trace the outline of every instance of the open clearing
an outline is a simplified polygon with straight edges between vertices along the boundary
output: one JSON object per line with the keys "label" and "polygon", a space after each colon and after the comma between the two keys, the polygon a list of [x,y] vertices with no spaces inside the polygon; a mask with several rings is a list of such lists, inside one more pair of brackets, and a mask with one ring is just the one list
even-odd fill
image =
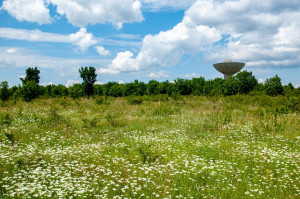
{"label": "open clearing", "polygon": [[296,112],[287,113],[282,110],[281,97],[274,98],[265,96],[239,96],[212,98],[190,96],[174,100],[166,96],[155,96],[153,97],[141,97],[140,101],[127,98],[109,98],[99,102],[94,99],[73,100],[69,99],[35,100],[30,103],[19,101],[14,105],[11,101],[1,108],[0,161],[0,198],[172,198],[300,198],[300,115]]}

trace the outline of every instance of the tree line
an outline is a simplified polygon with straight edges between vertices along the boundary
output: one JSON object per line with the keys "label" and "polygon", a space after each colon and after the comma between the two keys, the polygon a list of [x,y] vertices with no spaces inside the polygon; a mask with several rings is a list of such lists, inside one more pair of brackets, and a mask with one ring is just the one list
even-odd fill
{"label": "tree line", "polygon": [[147,83],[142,82],[135,80],[129,83],[121,84],[117,82],[111,82],[101,85],[95,84],[97,76],[95,67],[80,67],[78,72],[83,80],[83,84],[75,84],[69,87],[67,87],[61,84],[57,85],[51,85],[43,86],[39,85],[40,75],[39,77],[40,71],[36,68],[27,68],[25,78],[20,78],[22,85],[10,87],[9,89],[7,80],[0,83],[0,100],[5,101],[11,98],[16,99],[21,98],[28,102],[38,97],[43,98],[52,98],[68,96],[74,99],[82,97],[99,96],[110,96],[114,97],[151,95],[166,94],[170,96],[179,95],[183,95],[226,96],[241,94],[247,94],[250,92],[257,92],[264,93],[271,96],[284,95],[294,92],[299,93],[300,89],[296,88],[290,83],[284,86],[282,85],[280,77],[276,76],[268,79],[263,83],[259,83],[252,72],[244,71],[238,73],[234,76],[229,77],[227,80],[220,78],[216,78],[212,80],[206,80],[202,77],[187,79],[178,78],[172,82],[166,81],[160,82],[156,80],[151,80]]}

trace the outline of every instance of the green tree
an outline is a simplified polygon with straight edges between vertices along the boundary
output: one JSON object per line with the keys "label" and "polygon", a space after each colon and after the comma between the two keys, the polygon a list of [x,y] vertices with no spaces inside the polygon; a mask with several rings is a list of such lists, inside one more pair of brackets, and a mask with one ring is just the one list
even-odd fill
{"label": "green tree", "polygon": [[245,70],[245,71],[240,72],[235,76],[234,76],[238,83],[239,88],[238,89],[238,93],[242,93],[246,94],[253,90],[254,88],[258,83],[257,79],[252,74],[252,72],[249,72]]}
{"label": "green tree", "polygon": [[84,89],[82,84],[74,84],[74,85],[68,88],[68,92],[71,98],[75,99],[83,96],[84,94]]}
{"label": "green tree", "polygon": [[86,93],[89,99],[89,96],[93,95],[94,91],[94,89],[93,85],[96,81],[97,74],[96,73],[96,69],[93,67],[88,67],[84,66],[86,67],[81,67],[81,69],[79,69],[80,76],[83,80],[83,84],[85,95]]}
{"label": "green tree", "polygon": [[184,79],[178,78],[175,81],[175,86],[176,92],[177,92],[182,95],[188,95],[192,93],[192,91],[191,80]]}
{"label": "green tree", "polygon": [[37,96],[38,98],[39,92],[39,85],[33,80],[29,81],[26,81],[26,83],[23,83],[21,91],[21,94],[24,100],[27,101],[31,101],[31,100],[36,98]]}
{"label": "green tree", "polygon": [[4,81],[0,83],[0,99],[3,101],[5,101],[9,99],[9,95],[8,82],[6,81]]}
{"label": "green tree", "polygon": [[240,89],[240,83],[237,79],[236,77],[232,76],[230,76],[226,81],[225,79],[223,91],[224,95],[228,96],[231,95],[235,95],[235,94],[239,93]]}
{"label": "green tree", "polygon": [[158,94],[159,91],[158,90],[159,82],[156,80],[150,80],[147,85],[147,91],[148,95]]}
{"label": "green tree", "polygon": [[204,77],[200,77],[198,78],[193,78],[191,82],[192,92],[195,95],[199,95],[203,94],[203,90],[205,82],[205,81]]}
{"label": "green tree", "polygon": [[34,81],[37,85],[39,82],[40,78],[39,73],[40,75],[40,70],[37,69],[37,67],[33,68],[28,67],[26,70],[26,74],[25,78],[20,78],[20,79],[24,85],[27,81]]}
{"label": "green tree", "polygon": [[277,75],[274,77],[266,80],[265,83],[266,94],[272,96],[282,95],[283,93],[283,87],[281,81],[281,80]]}

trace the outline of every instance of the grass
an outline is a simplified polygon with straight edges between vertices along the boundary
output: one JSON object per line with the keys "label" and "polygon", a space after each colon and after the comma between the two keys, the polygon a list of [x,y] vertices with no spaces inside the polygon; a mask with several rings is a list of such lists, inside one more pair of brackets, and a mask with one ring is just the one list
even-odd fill
{"label": "grass", "polygon": [[284,97],[273,98],[265,96],[239,96],[211,98],[190,96],[176,99],[160,96],[161,100],[155,97],[88,99],[77,100],[63,99],[36,100],[31,103],[19,101],[2,103],[0,118],[0,198],[300,198],[300,117],[299,112],[285,108]]}

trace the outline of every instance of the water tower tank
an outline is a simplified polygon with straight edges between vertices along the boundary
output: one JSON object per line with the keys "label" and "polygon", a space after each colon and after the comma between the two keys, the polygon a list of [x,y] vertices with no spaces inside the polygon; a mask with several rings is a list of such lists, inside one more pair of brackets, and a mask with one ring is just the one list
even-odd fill
{"label": "water tower tank", "polygon": [[224,79],[228,79],[229,76],[233,75],[241,70],[245,65],[245,63],[239,62],[233,62],[230,60],[225,60],[225,61],[221,63],[217,63],[213,65],[215,69],[224,74]]}

